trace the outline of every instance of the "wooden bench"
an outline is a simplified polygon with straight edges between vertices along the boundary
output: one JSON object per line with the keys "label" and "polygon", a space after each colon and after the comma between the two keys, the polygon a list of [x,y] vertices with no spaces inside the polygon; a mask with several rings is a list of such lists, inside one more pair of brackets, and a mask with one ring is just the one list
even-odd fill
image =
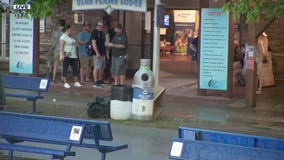
{"label": "wooden bench", "polygon": [[43,78],[35,77],[17,76],[13,75],[4,75],[0,76],[2,77],[3,86],[5,90],[5,96],[9,97],[24,98],[28,100],[33,102],[32,114],[33,113],[37,112],[36,107],[36,102],[38,99],[42,99],[44,98],[42,94],[42,92],[47,92],[49,87],[50,81],[51,80]]}
{"label": "wooden bench", "polygon": [[[63,159],[68,156],[75,156],[75,152],[71,151],[71,147],[76,144],[77,145],[82,144],[82,137],[84,130],[84,125],[78,124],[79,123],[66,122],[59,120],[46,116],[34,116],[30,114],[23,116],[20,114],[5,112],[0,112],[0,137],[6,140],[8,143],[2,142],[0,144],[0,149],[9,150],[9,158],[13,160],[13,153],[14,151],[35,153],[38,154],[50,155],[50,159]],[[51,142],[55,144],[65,144],[65,146],[59,145],[60,149],[54,149],[50,147],[42,147],[42,143],[46,142]],[[31,143],[35,145],[17,144],[17,143],[22,141],[37,142],[36,144]]]}
{"label": "wooden bench", "polygon": [[259,136],[240,134],[200,129],[183,127],[179,127],[178,138],[173,138],[171,144],[169,156],[170,159],[180,159],[213,160],[222,160],[233,159],[240,160],[244,159],[249,160],[265,160],[269,159],[278,160],[283,160],[284,154],[284,140],[282,139],[271,138]]}
{"label": "wooden bench", "polygon": [[[106,154],[112,152],[128,148],[128,144],[116,144],[112,143],[113,139],[111,127],[109,122],[79,119],[70,118],[56,117],[47,116],[39,115],[35,115],[20,113],[0,112],[0,117],[3,115],[13,117],[22,117],[34,119],[44,119],[46,118],[50,120],[55,121],[66,123],[77,124],[83,126],[84,126],[84,131],[82,135],[82,143],[79,143],[73,144],[73,146],[87,148],[91,148],[95,149],[101,153],[101,160],[105,160],[106,158]],[[12,137],[2,136],[2,138],[8,138],[11,142],[16,143],[26,141],[31,141],[47,143],[51,144],[55,143],[56,144],[67,145],[67,143],[66,142],[62,142],[47,140],[42,140],[38,141],[35,139],[31,140],[24,137]]]}

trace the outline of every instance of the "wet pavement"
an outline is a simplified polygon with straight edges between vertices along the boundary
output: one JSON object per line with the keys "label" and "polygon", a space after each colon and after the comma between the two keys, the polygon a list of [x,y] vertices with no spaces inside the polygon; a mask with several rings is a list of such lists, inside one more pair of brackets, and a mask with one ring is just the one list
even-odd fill
{"label": "wet pavement", "polygon": [[[173,137],[177,136],[177,127],[182,125],[192,127],[232,132],[265,136],[271,137],[284,138],[284,85],[279,85],[275,87],[264,88],[262,95],[257,95],[257,104],[256,108],[246,108],[244,104],[244,87],[237,87],[238,96],[231,99],[214,94],[207,96],[197,96],[197,89],[196,74],[194,66],[185,61],[179,61],[163,60],[161,62],[160,81],[159,85],[166,87],[166,101],[163,106],[164,111],[158,119],[152,122],[122,121],[118,121],[110,120],[112,125],[114,138],[115,142],[126,143],[129,145],[129,149],[108,154],[108,160],[123,160],[127,159],[146,160],[156,160],[167,159],[170,140]],[[79,118],[88,118],[86,114],[87,102],[100,95],[106,96],[110,96],[110,85],[103,88],[93,88],[91,82],[83,84],[83,88],[78,88],[64,89],[62,84],[58,83],[51,85],[49,92],[44,94],[45,99],[38,101],[39,110],[44,111],[40,114]],[[6,111],[27,112],[31,110],[31,103],[21,100],[8,98]],[[78,151],[76,157],[66,159],[82,159],[87,160],[99,159],[99,154],[90,149],[74,148]],[[20,157],[30,157],[42,159],[48,159],[49,157],[25,153],[15,153]],[[127,79],[128,84],[132,85],[132,79]]]}

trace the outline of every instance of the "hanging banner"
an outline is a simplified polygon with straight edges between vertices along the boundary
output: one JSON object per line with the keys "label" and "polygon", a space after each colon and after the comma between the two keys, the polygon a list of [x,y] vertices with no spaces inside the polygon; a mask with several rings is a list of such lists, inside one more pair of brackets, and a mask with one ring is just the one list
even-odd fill
{"label": "hanging banner", "polygon": [[33,19],[22,18],[18,18],[11,14],[10,19],[10,62],[9,64],[10,72],[15,73],[17,73],[32,74],[33,70],[33,24]]}
{"label": "hanging banner", "polygon": [[195,23],[196,14],[196,10],[174,10],[174,22],[185,23]]}
{"label": "hanging banner", "polygon": [[186,54],[188,51],[188,39],[193,38],[193,35],[195,31],[195,24],[196,14],[196,10],[174,10],[175,34],[174,40],[175,42],[176,52],[179,53]]}
{"label": "hanging banner", "polygon": [[187,53],[188,45],[188,39],[192,37],[194,32],[195,32],[195,23],[175,23],[175,34],[174,41],[175,39],[176,52],[179,53]]}
{"label": "hanging banner", "polygon": [[73,0],[72,7],[73,10],[94,10],[103,9],[107,12],[110,12],[115,9],[118,10],[134,11],[139,12],[146,12],[147,8],[147,0]]}
{"label": "hanging banner", "polygon": [[229,30],[229,12],[222,13],[222,9],[214,8],[216,9],[210,8],[208,9],[202,9],[201,14],[201,20],[200,57],[200,78],[199,76],[200,82],[200,89],[225,90],[227,90],[228,68],[228,62]]}

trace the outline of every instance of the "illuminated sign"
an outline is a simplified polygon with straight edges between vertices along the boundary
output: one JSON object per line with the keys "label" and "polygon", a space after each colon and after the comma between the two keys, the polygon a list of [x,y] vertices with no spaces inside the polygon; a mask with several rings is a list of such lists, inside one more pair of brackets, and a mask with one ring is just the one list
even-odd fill
{"label": "illuminated sign", "polygon": [[227,90],[228,68],[228,57],[229,35],[228,37],[229,29],[229,12],[222,12],[222,9],[214,8],[210,8],[208,9],[202,9],[201,17],[201,21],[200,54],[200,89],[225,90]]}

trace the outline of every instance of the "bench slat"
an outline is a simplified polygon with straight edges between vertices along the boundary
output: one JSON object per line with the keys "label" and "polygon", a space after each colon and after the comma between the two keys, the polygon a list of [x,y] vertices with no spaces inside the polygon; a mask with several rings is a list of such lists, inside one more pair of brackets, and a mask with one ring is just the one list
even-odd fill
{"label": "bench slat", "polygon": [[[3,85],[4,88],[15,89],[29,90],[38,91],[42,91],[47,92],[49,87],[49,83],[50,83],[48,79],[36,77],[19,76],[11,75],[1,75],[2,79]],[[45,88],[40,87],[42,80],[46,81]]]}
{"label": "bench slat", "polygon": [[171,159],[202,160],[232,160],[230,159],[239,160],[283,160],[284,152],[272,150],[261,149],[252,147],[248,147],[233,145],[217,143],[202,141],[193,140],[189,140],[178,138],[173,138],[171,144],[169,155],[170,160]]}
{"label": "bench slat", "polygon": [[226,144],[238,145],[240,146],[253,147],[265,149],[269,149],[273,150],[284,151],[284,140],[280,139],[266,137],[251,135],[240,134],[234,133],[225,132],[209,130],[200,129],[183,127],[179,127],[178,131],[179,133],[179,138],[191,140],[203,141],[219,143]]}
{"label": "bench slat", "polygon": [[[52,120],[35,118],[36,117],[31,116],[27,117],[23,117],[11,114],[7,115],[1,113],[0,116],[0,135],[13,137],[17,137],[15,139],[19,138],[32,139],[36,139],[40,141],[53,141],[65,143],[71,143],[69,138],[70,138],[70,136],[71,130],[74,125],[78,125],[75,123],[70,123]],[[72,143],[81,143],[80,141],[76,142],[77,141],[73,142]],[[81,127],[83,125],[77,124]]]}
{"label": "bench slat", "polygon": [[67,151],[59,150],[44,148],[28,146],[18,145],[12,144],[8,144],[0,143],[0,148],[8,150],[12,150],[16,151],[25,152],[35,153],[42,154],[50,155],[63,157],[70,156],[75,156],[75,152],[71,151]]}
{"label": "bench slat", "polygon": [[16,93],[5,93],[5,96],[12,97],[23,98],[32,99],[30,100],[44,99],[44,97],[43,96],[33,95],[20,94]]}

